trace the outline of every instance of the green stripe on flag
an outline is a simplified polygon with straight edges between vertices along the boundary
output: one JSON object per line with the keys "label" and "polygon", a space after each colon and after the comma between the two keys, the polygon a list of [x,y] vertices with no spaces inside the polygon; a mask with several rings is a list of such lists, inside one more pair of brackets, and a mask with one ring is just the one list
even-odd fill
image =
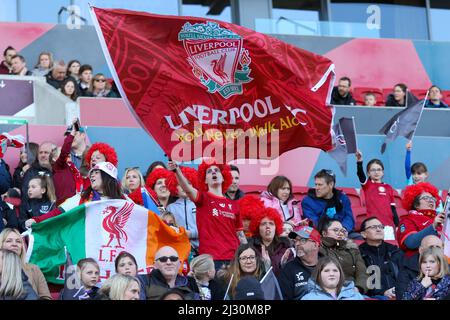
{"label": "green stripe on flag", "polygon": [[60,266],[65,265],[66,259],[64,247],[66,246],[71,256],[74,263],[76,263],[81,259],[86,257],[85,238],[85,205],[80,205],[69,211],[55,217],[33,225],[31,234],[34,238],[32,250],[29,262],[39,266],[48,282],[59,284],[65,283],[60,276]]}

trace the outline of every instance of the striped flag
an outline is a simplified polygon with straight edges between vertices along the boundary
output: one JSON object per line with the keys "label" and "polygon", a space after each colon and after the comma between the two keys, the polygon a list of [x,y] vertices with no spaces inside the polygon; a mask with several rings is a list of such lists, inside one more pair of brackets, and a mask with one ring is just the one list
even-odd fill
{"label": "striped flag", "polygon": [[100,280],[105,280],[115,273],[114,260],[120,252],[126,251],[134,255],[141,273],[149,273],[153,267],[155,253],[161,246],[170,246],[177,250],[182,264],[187,260],[190,250],[190,245],[188,237],[184,228],[180,228],[179,233],[163,222],[155,212],[125,200],[105,200],[86,203],[55,217],[33,225],[29,238],[29,246],[27,252],[29,262],[39,265],[48,282],[60,284],[64,283],[62,268],[66,261],[65,246],[70,253],[74,262],[77,263],[80,259],[88,257],[94,258],[99,264],[101,269]]}

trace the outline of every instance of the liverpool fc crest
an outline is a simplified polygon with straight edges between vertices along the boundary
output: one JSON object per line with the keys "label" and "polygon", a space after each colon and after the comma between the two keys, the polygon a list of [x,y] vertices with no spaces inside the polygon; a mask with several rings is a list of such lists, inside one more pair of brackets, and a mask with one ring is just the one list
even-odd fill
{"label": "liverpool fc crest", "polygon": [[243,40],[241,36],[227,29],[220,27],[217,23],[208,21],[206,24],[197,23],[193,25],[189,22],[184,24],[178,36],[178,40],[183,42],[184,47],[188,55],[187,61],[191,65],[193,74],[205,85],[210,93],[218,92],[222,97],[226,99],[233,95],[243,93],[242,83],[247,83],[254,80],[248,76],[251,71],[249,67],[251,60],[247,50],[243,46]]}

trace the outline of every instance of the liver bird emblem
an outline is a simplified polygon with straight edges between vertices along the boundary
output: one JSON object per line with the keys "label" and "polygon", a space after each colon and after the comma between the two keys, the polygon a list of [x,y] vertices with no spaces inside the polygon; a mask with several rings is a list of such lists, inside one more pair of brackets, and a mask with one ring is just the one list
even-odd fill
{"label": "liver bird emblem", "polygon": [[228,82],[228,77],[226,73],[224,71],[225,62],[226,58],[226,53],[225,53],[218,59],[210,61],[213,68],[213,72],[222,79],[223,82]]}
{"label": "liver bird emblem", "polygon": [[102,214],[106,216],[103,219],[102,225],[105,231],[109,232],[109,236],[110,238],[107,245],[103,245],[102,247],[111,247],[111,242],[116,238],[117,242],[116,248],[124,248],[121,244],[120,240],[124,239],[126,243],[128,241],[128,237],[125,231],[123,230],[130,216],[135,204],[127,202],[119,211],[117,207],[111,206],[106,207]]}

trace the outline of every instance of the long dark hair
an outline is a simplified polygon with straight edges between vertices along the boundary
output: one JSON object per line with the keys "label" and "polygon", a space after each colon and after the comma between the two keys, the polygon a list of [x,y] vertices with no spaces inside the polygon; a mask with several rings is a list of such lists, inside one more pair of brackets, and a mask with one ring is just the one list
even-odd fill
{"label": "long dark hair", "polygon": [[[29,142],[28,145],[29,151],[27,161],[30,164],[32,164],[35,160],[37,158],[39,146],[38,144],[33,142]],[[21,169],[28,163],[23,163],[19,156],[19,161],[17,166],[16,169]],[[25,144],[25,145],[21,151],[21,153],[24,152],[26,152],[26,145],[28,144]]]}
{"label": "long dark hair", "polygon": [[[102,181],[103,191],[103,195],[108,197],[111,199],[123,199],[125,198],[123,194],[120,186],[117,180],[110,176],[106,173],[100,170]],[[81,197],[85,200],[89,199],[90,194],[93,192],[92,186],[90,186],[85,190],[84,190]]]}

